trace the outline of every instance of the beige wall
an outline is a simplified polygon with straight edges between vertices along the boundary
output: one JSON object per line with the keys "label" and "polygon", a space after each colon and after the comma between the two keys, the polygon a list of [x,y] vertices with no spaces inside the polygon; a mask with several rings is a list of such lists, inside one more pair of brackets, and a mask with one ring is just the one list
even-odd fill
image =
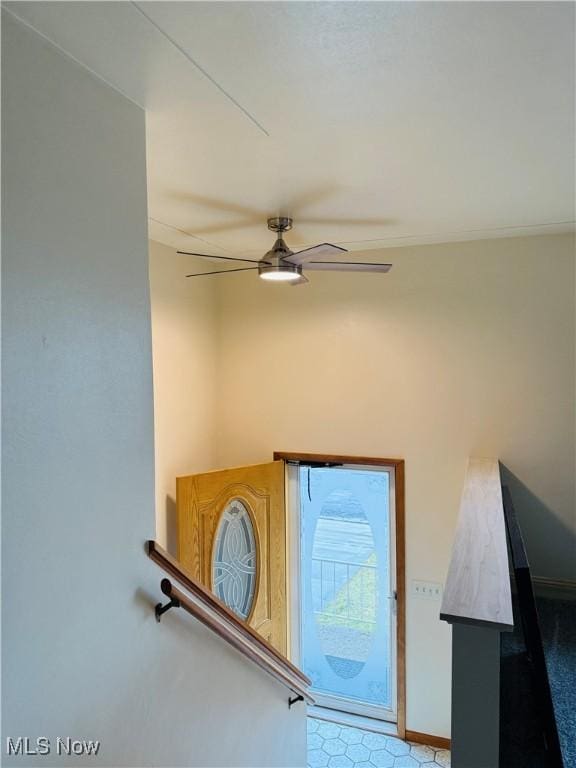
{"label": "beige wall", "polygon": [[[497,456],[503,461],[525,533],[534,574],[553,578],[576,579],[574,460],[575,343],[574,292],[574,238],[565,235],[393,249],[379,253],[395,265],[388,276],[313,274],[308,285],[295,288],[265,284],[251,276],[235,274],[213,283],[177,280],[189,265],[169,260],[170,249],[152,245],[153,319],[162,316],[155,304],[176,302],[169,322],[183,325],[186,333],[155,328],[155,382],[160,385],[182,374],[188,379],[168,399],[156,392],[156,422],[160,440],[170,446],[170,469],[163,463],[169,449],[157,449],[159,521],[163,521],[166,495],[172,495],[173,467],[188,472],[269,460],[274,449],[334,452],[404,458],[406,462],[407,543],[407,725],[411,730],[448,736],[450,729],[450,629],[438,620],[439,604],[410,598],[410,585],[413,580],[445,581],[467,456]],[[165,354],[176,337],[177,350],[190,355],[183,374],[179,354]],[[207,431],[190,441],[182,422]],[[216,362],[207,346],[216,342]]]}
{"label": "beige wall", "polygon": [[176,255],[173,249],[159,243],[150,242],[150,281],[152,300],[152,334],[153,349],[156,489],[156,527],[158,541],[176,554],[175,478],[179,475],[213,469],[215,462],[213,447],[213,429],[216,352],[216,314],[214,284],[211,280],[183,280],[191,265],[190,257]]}
{"label": "beige wall", "polygon": [[[498,240],[381,251],[395,266],[388,276],[313,274],[308,285],[294,288],[270,285],[244,274],[219,279],[219,348],[215,451],[216,467],[268,460],[274,449],[337,452],[399,457],[406,459],[407,547],[407,579],[441,581],[445,579],[467,456],[498,456],[514,475],[513,491],[526,532],[534,573],[559,578],[575,578],[574,520],[574,240],[568,236]],[[408,728],[441,735],[449,734],[450,636],[448,626],[438,621],[438,604],[407,598]]]}

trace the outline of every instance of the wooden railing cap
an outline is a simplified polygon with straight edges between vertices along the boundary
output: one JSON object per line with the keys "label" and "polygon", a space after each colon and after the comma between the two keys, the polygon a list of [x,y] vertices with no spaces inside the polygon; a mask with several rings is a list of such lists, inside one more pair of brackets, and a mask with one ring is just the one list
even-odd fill
{"label": "wooden railing cap", "polygon": [[450,564],[445,586],[440,615],[441,619],[450,623],[470,624],[508,631],[514,629],[513,619],[509,568],[499,463],[495,458],[471,458],[468,464]]}

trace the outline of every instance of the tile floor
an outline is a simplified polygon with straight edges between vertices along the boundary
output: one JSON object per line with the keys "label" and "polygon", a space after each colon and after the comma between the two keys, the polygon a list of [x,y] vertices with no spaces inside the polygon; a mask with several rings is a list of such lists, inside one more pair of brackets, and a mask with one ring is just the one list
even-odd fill
{"label": "tile floor", "polygon": [[307,722],[308,732],[308,768],[419,768],[423,766],[430,768],[450,768],[450,752],[408,742],[393,737],[366,731],[347,726],[341,726],[327,721],[319,720],[309,717]]}

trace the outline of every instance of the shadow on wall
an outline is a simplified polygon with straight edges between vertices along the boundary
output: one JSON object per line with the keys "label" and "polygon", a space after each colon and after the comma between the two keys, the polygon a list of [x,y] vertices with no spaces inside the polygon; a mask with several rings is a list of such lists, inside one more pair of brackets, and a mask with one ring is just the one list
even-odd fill
{"label": "shadow on wall", "polygon": [[571,529],[538,497],[515,475],[505,465],[501,464],[501,472],[502,484],[509,487],[524,539],[533,576],[561,580],[576,581],[576,529]]}
{"label": "shadow on wall", "polygon": [[177,534],[178,530],[177,511],[176,500],[167,494],[166,499],[166,549],[173,557],[177,558],[178,550],[178,543]]}

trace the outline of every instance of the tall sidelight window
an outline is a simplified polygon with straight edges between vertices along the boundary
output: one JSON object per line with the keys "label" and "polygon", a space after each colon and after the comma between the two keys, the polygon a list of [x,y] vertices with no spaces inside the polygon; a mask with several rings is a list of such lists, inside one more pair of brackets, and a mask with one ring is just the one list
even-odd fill
{"label": "tall sidelight window", "polygon": [[316,700],[320,705],[394,721],[396,714],[396,640],[394,486],[394,468],[351,466],[326,467],[300,466],[298,473],[300,520],[300,659],[303,670],[311,679]]}

